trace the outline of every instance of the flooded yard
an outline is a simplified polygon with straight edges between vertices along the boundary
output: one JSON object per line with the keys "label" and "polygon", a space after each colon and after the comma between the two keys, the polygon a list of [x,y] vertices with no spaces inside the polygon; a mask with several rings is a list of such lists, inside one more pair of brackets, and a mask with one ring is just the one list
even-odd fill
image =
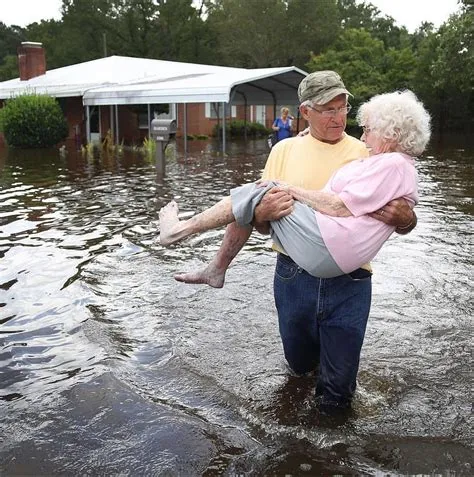
{"label": "flooded yard", "polygon": [[272,291],[275,257],[267,238],[255,232],[229,271],[223,290],[173,281],[173,272],[188,270],[209,260],[218,248],[224,230],[209,232],[186,241],[184,245],[165,249],[158,244],[158,209],[174,197],[186,213],[214,203],[236,185],[258,179],[267,157],[265,141],[229,144],[226,157],[216,152],[215,144],[200,141],[190,142],[187,155],[180,144],[168,160],[164,177],[156,173],[155,165],[138,154],[86,158],[73,150],[63,157],[56,151],[0,151],[0,475],[156,475],[165,476],[270,475],[473,475],[472,362],[472,309],[473,148],[435,144],[418,162],[421,203],[417,206],[418,226],[410,235],[392,237],[374,261],[373,304],[363,351],[353,415],[344,423],[323,420],[314,407],[312,378],[292,379],[285,370]]}

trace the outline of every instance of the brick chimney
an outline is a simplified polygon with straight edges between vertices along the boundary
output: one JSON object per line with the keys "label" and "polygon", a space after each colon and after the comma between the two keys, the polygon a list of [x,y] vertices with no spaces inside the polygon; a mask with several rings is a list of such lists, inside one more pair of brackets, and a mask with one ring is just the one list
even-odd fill
{"label": "brick chimney", "polygon": [[46,65],[45,54],[42,43],[34,42],[22,42],[20,47],[18,47],[18,63],[20,75],[20,80],[23,81],[45,74],[46,70]]}

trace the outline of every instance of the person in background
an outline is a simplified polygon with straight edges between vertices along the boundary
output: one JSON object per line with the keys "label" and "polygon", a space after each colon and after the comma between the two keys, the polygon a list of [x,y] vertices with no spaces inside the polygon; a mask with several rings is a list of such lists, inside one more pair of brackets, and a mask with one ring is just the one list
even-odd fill
{"label": "person in background", "polygon": [[[296,264],[279,245],[274,244],[277,256],[274,280],[274,296],[282,344],[290,375],[301,376],[315,371],[316,381],[316,394],[320,409],[324,414],[350,408],[355,390],[361,351],[371,304],[371,266],[366,264],[350,273],[332,278],[314,277]],[[293,137],[276,144],[271,151],[261,179],[279,181],[308,190],[318,190],[324,187],[334,172],[349,162],[369,156],[369,151],[363,142],[345,133],[347,115],[351,108],[348,102],[349,93],[339,75],[333,71],[317,71],[306,76],[299,85],[300,114],[309,123],[309,134],[302,137]],[[188,283],[202,283],[217,287],[222,286],[225,272],[248,235],[248,227],[241,227],[235,221],[227,226],[222,244],[212,262],[202,270],[175,275],[176,280]],[[269,233],[269,222],[291,214],[294,207],[294,197],[283,188],[273,187],[263,197],[255,209],[253,225],[260,233]],[[404,199],[394,199],[368,216],[394,227],[397,233],[407,234],[417,225],[416,214]]]}
{"label": "person in background", "polygon": [[276,133],[277,138],[277,142],[288,138],[293,135],[292,128],[292,118],[289,113],[289,109],[286,107],[282,107],[280,111],[282,115],[273,122],[272,128]]}

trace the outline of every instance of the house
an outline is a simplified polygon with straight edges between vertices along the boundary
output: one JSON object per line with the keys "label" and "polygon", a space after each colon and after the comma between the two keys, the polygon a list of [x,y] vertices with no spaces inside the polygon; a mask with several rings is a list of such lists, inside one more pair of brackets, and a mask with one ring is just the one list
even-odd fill
{"label": "house", "polygon": [[18,49],[19,78],[0,83],[0,105],[7,99],[25,92],[33,92],[47,94],[58,99],[69,125],[69,140],[80,144],[103,139],[109,130],[117,143],[138,144],[149,135],[150,122],[155,117],[176,119],[178,128],[177,135],[211,135],[216,124],[233,119],[260,122],[269,128],[284,104],[297,112],[297,86],[307,73],[295,67],[248,69],[175,62],[131,57],[111,56],[47,71],[45,51],[41,43],[24,42]]}

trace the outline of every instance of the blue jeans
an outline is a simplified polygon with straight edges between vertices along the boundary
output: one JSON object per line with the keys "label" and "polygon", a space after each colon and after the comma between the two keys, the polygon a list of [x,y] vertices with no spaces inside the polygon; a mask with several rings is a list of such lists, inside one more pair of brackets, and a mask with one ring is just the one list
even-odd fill
{"label": "blue jeans", "polygon": [[350,408],[351,400],[355,390],[361,350],[364,338],[371,302],[371,273],[362,269],[340,277],[322,279],[312,276],[296,265],[291,258],[283,254],[278,254],[274,280],[274,295],[279,321],[279,328],[286,360],[293,371],[301,375],[319,368],[319,374],[315,393],[321,397],[321,405]]}

